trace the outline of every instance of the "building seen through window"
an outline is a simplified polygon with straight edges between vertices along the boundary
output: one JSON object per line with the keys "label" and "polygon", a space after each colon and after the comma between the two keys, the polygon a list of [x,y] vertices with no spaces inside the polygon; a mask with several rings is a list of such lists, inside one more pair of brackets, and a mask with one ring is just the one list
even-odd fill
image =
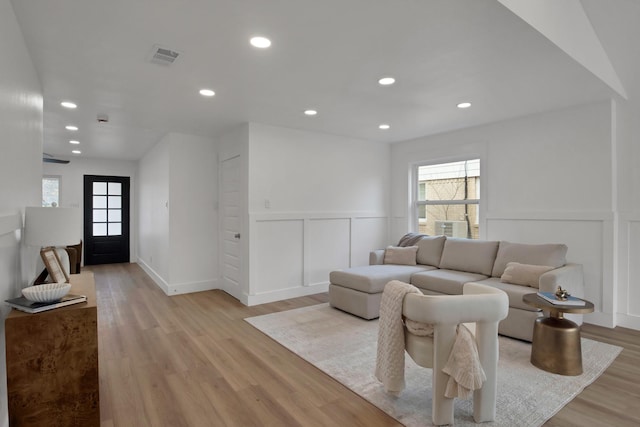
{"label": "building seen through window", "polygon": [[430,235],[445,235],[449,237],[471,238],[475,239],[479,238],[480,167],[480,159],[462,161],[439,164],[418,166],[416,172],[417,186],[416,203],[418,232]]}

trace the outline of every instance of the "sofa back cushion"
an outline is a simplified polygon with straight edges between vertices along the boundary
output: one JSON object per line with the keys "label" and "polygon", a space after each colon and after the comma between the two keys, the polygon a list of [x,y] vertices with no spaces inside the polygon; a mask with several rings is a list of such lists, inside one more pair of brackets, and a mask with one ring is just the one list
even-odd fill
{"label": "sofa back cushion", "polygon": [[498,241],[487,241],[457,238],[446,238],[439,267],[441,268],[476,273],[490,276],[492,271],[498,247]]}
{"label": "sofa back cushion", "polygon": [[423,236],[417,243],[418,250],[417,253],[417,263],[422,265],[439,266],[441,260],[444,244],[446,240],[446,236]]}
{"label": "sofa back cushion", "polygon": [[501,240],[491,275],[494,277],[501,277],[505,270],[509,262],[515,262],[525,264],[548,266],[556,268],[566,265],[566,255],[568,248],[565,244],[529,244],[513,243]]}

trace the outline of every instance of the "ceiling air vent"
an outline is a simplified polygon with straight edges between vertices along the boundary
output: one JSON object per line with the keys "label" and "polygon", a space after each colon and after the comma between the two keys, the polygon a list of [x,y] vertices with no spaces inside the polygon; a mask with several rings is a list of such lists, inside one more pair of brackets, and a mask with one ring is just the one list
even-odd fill
{"label": "ceiling air vent", "polygon": [[174,63],[178,58],[180,56],[180,52],[164,47],[158,45],[154,45],[149,58],[149,62],[161,65],[170,65]]}

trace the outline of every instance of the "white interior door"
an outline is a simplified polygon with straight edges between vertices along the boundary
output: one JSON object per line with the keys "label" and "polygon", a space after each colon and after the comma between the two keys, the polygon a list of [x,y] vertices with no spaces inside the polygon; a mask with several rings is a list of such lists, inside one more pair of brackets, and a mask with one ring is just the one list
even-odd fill
{"label": "white interior door", "polygon": [[222,231],[222,264],[221,269],[224,289],[231,292],[234,296],[239,297],[240,290],[241,254],[241,247],[240,243],[241,235],[241,204],[240,157],[236,156],[226,160],[222,161],[221,193]]}

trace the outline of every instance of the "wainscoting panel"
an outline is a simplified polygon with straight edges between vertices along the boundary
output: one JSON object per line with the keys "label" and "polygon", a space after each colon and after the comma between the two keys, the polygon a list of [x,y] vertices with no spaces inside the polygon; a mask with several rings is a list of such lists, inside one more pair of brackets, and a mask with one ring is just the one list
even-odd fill
{"label": "wainscoting panel", "polygon": [[640,316],[640,262],[637,261],[640,260],[640,221],[630,221],[628,227],[628,246],[629,250],[628,257],[628,293],[627,298],[623,298],[626,302],[626,306],[618,308],[620,311],[631,316]]}
{"label": "wainscoting panel", "polygon": [[[368,265],[369,261],[369,254],[372,250],[385,248],[389,239],[389,226],[387,217],[369,217],[367,218],[354,218],[352,225],[351,267],[357,266]],[[391,236],[392,241],[397,242],[401,236]]]}
{"label": "wainscoting panel", "polygon": [[248,300],[250,305],[274,301],[326,291],[329,283],[329,273],[334,270],[347,268],[351,266],[368,264],[369,252],[374,249],[383,248],[388,240],[388,218],[385,214],[337,213],[304,213],[300,214],[282,212],[278,213],[250,215],[250,278]]}
{"label": "wainscoting panel", "polygon": [[305,286],[323,283],[327,283],[330,271],[337,269],[348,268],[350,263],[350,220],[346,218],[332,218],[328,219],[310,219],[305,222],[305,271],[306,275]]}
{"label": "wainscoting panel", "polygon": [[504,240],[516,242],[539,244],[548,243],[563,243],[568,246],[567,261],[582,264],[584,269],[585,289],[585,298],[593,302],[597,311],[603,311],[603,307],[607,307],[611,298],[610,291],[604,292],[604,288],[611,289],[613,285],[612,280],[613,276],[611,258],[613,236],[607,234],[612,234],[611,221],[607,218],[599,219],[574,219],[534,217],[528,219],[524,218],[520,219],[487,218],[487,232],[488,240]]}
{"label": "wainscoting panel", "polygon": [[303,268],[304,252],[304,220],[276,220],[274,221],[257,221],[252,228],[251,249],[250,294],[256,294],[301,286],[304,276]]}
{"label": "wainscoting panel", "polygon": [[12,233],[16,230],[20,230],[22,227],[22,217],[20,213],[4,213],[0,215],[0,236],[5,234]]}

